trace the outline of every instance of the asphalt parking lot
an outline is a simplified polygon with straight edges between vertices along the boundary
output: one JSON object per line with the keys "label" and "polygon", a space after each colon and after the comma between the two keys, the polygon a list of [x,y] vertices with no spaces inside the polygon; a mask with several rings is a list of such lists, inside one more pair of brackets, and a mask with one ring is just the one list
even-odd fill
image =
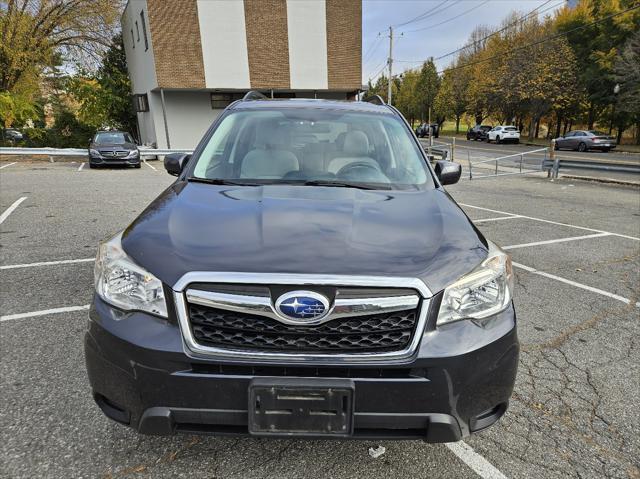
{"label": "asphalt parking lot", "polygon": [[180,436],[164,438],[142,436],[105,418],[91,399],[84,367],[82,343],[93,286],[92,261],[99,240],[125,227],[161,191],[173,181],[156,161],[137,169],[80,169],[80,163],[0,162],[0,355],[1,478],[136,477],[242,478],[325,477],[529,478],[533,477],[640,478],[640,344],[640,189],[562,179],[552,182],[535,175],[462,182],[447,189],[488,238],[511,250],[516,266],[517,285],[515,298],[522,348],[519,375],[508,413],[496,426],[454,445],[431,445],[418,442],[383,442],[387,453],[375,460],[366,451],[377,444],[365,441],[306,441]]}

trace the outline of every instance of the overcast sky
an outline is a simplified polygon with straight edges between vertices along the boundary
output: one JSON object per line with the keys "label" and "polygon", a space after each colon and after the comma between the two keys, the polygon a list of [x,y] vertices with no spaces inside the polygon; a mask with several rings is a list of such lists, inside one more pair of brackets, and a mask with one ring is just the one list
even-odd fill
{"label": "overcast sky", "polygon": [[[440,56],[455,50],[466,43],[471,32],[479,25],[498,26],[509,13],[514,10],[524,15],[539,7],[540,16],[551,14],[565,3],[562,0],[363,0],[363,84],[379,75],[386,62],[389,50],[388,26],[394,24],[394,73],[418,66],[420,62],[408,63],[408,61],[417,61]],[[450,56],[436,62],[439,69],[448,65],[456,56]],[[428,14],[415,21],[405,25],[399,25],[426,13]]]}

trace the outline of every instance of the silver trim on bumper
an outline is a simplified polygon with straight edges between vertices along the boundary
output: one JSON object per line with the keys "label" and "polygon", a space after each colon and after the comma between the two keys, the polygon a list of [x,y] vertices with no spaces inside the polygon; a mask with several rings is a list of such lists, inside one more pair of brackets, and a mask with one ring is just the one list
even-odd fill
{"label": "silver trim on bumper", "polygon": [[[424,332],[430,302],[431,292],[423,282],[416,278],[401,278],[369,276],[321,275],[306,275],[250,273],[193,272],[186,274],[178,280],[174,286],[174,300],[178,319],[183,338],[186,354],[199,358],[214,358],[230,360],[261,362],[287,361],[291,363],[320,364],[376,363],[382,361],[389,363],[398,362],[405,362],[416,353]],[[239,309],[230,309],[239,305],[233,302],[239,296],[195,290],[185,290],[188,285],[196,282],[209,283],[267,284],[290,284],[294,286],[317,285],[407,288],[416,290],[422,297],[415,333],[407,348],[397,351],[374,353],[325,354],[307,353],[282,353],[258,351],[251,351],[205,346],[195,342],[188,317],[186,298],[194,299],[201,304],[205,301],[217,302],[218,308],[221,301],[225,301],[225,309],[240,311],[247,311],[246,307]],[[254,296],[240,296],[253,313],[265,315],[274,314],[270,298]],[[363,302],[370,308],[372,299],[397,300],[401,299],[406,304],[417,305],[421,299],[416,295],[378,298],[368,298]],[[337,299],[333,313],[322,319],[330,320],[350,313],[343,311],[335,311],[339,305]],[[362,299],[343,299],[350,302],[350,307],[358,306]],[[393,307],[388,301],[375,306]],[[376,311],[364,311],[360,314],[371,314]],[[210,302],[204,305],[214,306]]]}

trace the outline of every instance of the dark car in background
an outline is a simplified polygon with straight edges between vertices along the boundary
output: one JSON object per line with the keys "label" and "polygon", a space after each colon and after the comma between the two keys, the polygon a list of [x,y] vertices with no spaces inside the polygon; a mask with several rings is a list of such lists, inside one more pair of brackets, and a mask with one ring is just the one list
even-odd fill
{"label": "dark car in background", "polygon": [[566,149],[576,150],[581,152],[585,152],[589,150],[599,150],[607,152],[616,147],[616,139],[604,133],[594,130],[575,130],[555,139],[555,150]]}
{"label": "dark car in background", "polygon": [[466,136],[466,140],[474,140],[486,141],[488,137],[488,132],[494,127],[486,125],[477,125],[468,129]]}
{"label": "dark car in background", "polygon": [[7,128],[2,130],[2,135],[4,139],[4,140],[14,143],[20,141],[24,139],[24,134],[17,129],[13,128]]}
{"label": "dark car in background", "polygon": [[112,166],[119,165],[140,168],[140,153],[136,143],[132,136],[127,132],[121,131],[97,131],[89,144],[89,167],[94,168],[100,166]]}
{"label": "dark car in background", "polygon": [[341,101],[245,99],[230,104],[216,120],[192,155],[172,154],[165,157],[165,169],[178,178],[146,208],[130,226],[100,244],[95,265],[95,289],[85,341],[86,364],[94,400],[108,417],[146,434],[249,434],[262,437],[383,438],[452,442],[494,424],[505,414],[515,381],[519,350],[512,296],[514,278],[510,256],[483,236],[443,187],[460,179],[461,165],[438,160],[433,167],[400,112],[391,105]]}
{"label": "dark car in background", "polygon": [[422,123],[417,127],[415,131],[416,135],[420,138],[431,136],[431,135],[435,138],[439,138],[439,125],[436,123],[431,124],[427,123]]}

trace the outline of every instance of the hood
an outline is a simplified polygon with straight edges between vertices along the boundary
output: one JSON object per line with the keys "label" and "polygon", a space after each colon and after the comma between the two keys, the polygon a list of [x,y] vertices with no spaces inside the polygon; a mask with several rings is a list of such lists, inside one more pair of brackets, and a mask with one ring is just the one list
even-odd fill
{"label": "hood", "polygon": [[435,189],[421,192],[375,191],[346,188],[279,185],[253,186],[221,186],[196,183],[176,182],[158,197],[126,230],[122,240],[123,248],[132,258],[168,285],[173,285],[186,272],[197,271],[396,276],[421,278],[434,293],[439,291],[478,265],[486,256],[487,249],[483,237],[445,191]]}

